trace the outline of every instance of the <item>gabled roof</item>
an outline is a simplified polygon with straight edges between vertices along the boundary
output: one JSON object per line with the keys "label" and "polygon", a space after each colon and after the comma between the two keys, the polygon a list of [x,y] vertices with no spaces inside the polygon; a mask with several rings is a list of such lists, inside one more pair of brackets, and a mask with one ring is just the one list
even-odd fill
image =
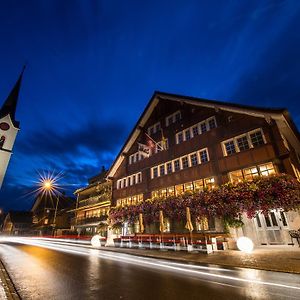
{"label": "gabled roof", "polygon": [[16,223],[28,223],[28,224],[32,223],[32,213],[28,211],[9,211],[7,217],[9,217],[10,221],[15,224]]}
{"label": "gabled roof", "polygon": [[11,120],[13,124],[16,128],[19,128],[19,122],[15,120],[15,116],[19,95],[22,79],[25,68],[25,66],[24,66],[18,79],[10,93],[0,109],[0,118],[10,115]]}
{"label": "gabled roof", "polygon": [[220,110],[229,111],[235,113],[240,113],[258,117],[264,118],[268,121],[272,119],[276,121],[279,128],[291,131],[292,135],[290,142],[300,154],[300,135],[296,126],[292,120],[288,112],[285,108],[269,108],[245,105],[201,98],[172,94],[163,92],[155,91],[149,102],[137,122],[117,156],[108,172],[107,177],[111,179],[124,159],[124,154],[126,154],[134,143],[143,129],[155,108],[160,101],[172,101],[189,104],[202,107],[212,108],[216,110]]}

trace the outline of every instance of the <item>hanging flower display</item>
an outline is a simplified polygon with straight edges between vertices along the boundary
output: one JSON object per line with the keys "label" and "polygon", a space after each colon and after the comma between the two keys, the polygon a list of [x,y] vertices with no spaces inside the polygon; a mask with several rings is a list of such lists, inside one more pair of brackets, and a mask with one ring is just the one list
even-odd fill
{"label": "hanging flower display", "polygon": [[282,209],[286,211],[294,210],[300,208],[300,183],[293,177],[283,174],[266,177],[258,177],[251,181],[244,181],[236,184],[228,183],[221,186],[216,189],[167,197],[163,199],[155,199],[147,200],[137,205],[111,208],[109,217],[113,224],[126,221],[133,224],[138,218],[139,214],[143,213],[145,224],[149,224],[159,221],[159,211],[163,210],[164,216],[172,220],[179,221],[186,218],[186,207],[189,207],[193,219],[200,219],[204,217],[215,217],[222,218],[229,223],[241,224],[241,214],[246,213],[248,218],[254,218],[258,211],[266,214],[273,209]]}

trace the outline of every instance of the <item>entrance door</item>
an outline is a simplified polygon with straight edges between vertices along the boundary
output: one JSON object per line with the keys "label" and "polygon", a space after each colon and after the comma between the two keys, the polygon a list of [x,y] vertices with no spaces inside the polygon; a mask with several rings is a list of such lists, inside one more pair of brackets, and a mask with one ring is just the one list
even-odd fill
{"label": "entrance door", "polygon": [[262,244],[284,244],[283,232],[289,228],[288,225],[286,215],[284,211],[272,210],[268,215],[264,215],[260,213],[256,216],[256,225],[259,239]]}

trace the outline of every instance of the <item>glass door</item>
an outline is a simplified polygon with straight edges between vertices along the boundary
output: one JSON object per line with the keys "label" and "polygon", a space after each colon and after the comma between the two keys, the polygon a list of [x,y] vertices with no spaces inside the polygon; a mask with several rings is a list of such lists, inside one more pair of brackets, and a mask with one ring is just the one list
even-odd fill
{"label": "glass door", "polygon": [[274,244],[283,244],[283,231],[288,229],[288,224],[285,212],[281,210],[272,210],[269,214],[265,215],[260,213],[258,213],[255,219],[257,229],[259,238],[261,243]]}

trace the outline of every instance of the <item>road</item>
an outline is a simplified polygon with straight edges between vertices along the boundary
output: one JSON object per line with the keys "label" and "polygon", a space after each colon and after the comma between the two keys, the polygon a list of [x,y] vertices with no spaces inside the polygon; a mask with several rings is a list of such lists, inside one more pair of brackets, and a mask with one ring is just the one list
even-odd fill
{"label": "road", "polygon": [[221,267],[177,263],[165,260],[146,258],[96,249],[86,246],[53,241],[26,238],[0,241],[0,256],[8,271],[22,299],[142,299],[235,299],[300,299],[300,275],[275,272],[271,272],[249,269],[228,269]]}

